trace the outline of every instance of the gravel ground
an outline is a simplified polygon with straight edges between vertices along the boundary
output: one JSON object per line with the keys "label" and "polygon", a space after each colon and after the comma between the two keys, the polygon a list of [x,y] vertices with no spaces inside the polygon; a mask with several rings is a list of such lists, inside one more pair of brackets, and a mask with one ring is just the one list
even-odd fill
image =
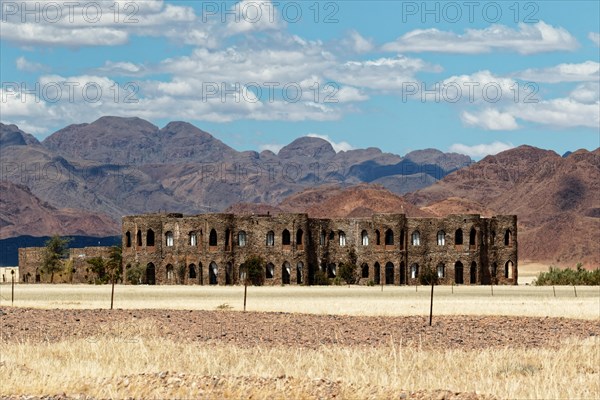
{"label": "gravel ground", "polygon": [[557,347],[562,339],[573,337],[583,338],[600,335],[600,324],[596,321],[573,319],[494,316],[446,316],[434,317],[433,327],[428,326],[428,319],[423,317],[374,317],[270,313],[225,311],[139,310],[54,310],[4,307],[0,312],[0,340],[5,341],[55,342],[74,338],[88,338],[92,341],[97,336],[115,335],[124,340],[158,334],[162,337],[177,341],[214,342],[234,344],[241,347],[249,347],[257,344],[272,345],[289,345],[292,340],[295,347],[316,348],[325,345],[363,346],[367,347],[386,346],[392,343],[429,348],[480,349],[492,347]]}
{"label": "gravel ground", "polygon": [[[557,347],[565,338],[600,336],[600,324],[596,321],[575,319],[489,316],[435,316],[433,326],[428,326],[428,319],[421,317],[369,317],[223,311],[123,310],[52,310],[3,307],[0,311],[0,341],[5,342],[56,342],[77,338],[95,339],[112,335],[121,340],[134,340],[140,337],[161,337],[176,341],[229,344],[241,347],[250,347],[257,344],[277,346],[293,343],[294,347],[317,348],[326,345],[374,347],[387,346],[392,342],[410,347],[472,350],[494,347]],[[191,390],[189,398],[218,399],[288,399],[290,391],[299,399],[387,399],[488,400],[497,398],[486,394],[467,392],[459,393],[441,389],[417,391],[394,391],[382,387],[370,386],[357,388],[341,381],[287,377],[201,376],[164,371],[159,373],[146,373],[103,379],[96,383],[114,396],[125,397],[141,388],[153,388],[148,398],[186,398],[186,387]],[[94,399],[86,395],[53,394],[46,396],[0,396],[0,399],[37,400]]]}

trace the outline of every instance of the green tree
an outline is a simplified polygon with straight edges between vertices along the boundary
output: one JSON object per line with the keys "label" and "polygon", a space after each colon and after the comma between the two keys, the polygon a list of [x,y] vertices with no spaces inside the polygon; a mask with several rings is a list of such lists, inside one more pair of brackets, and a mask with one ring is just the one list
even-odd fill
{"label": "green tree", "polygon": [[144,273],[144,268],[138,263],[135,264],[135,265],[128,269],[127,268],[126,274],[126,278],[128,282],[135,285],[139,284]]}
{"label": "green tree", "polygon": [[87,259],[86,262],[91,265],[91,269],[98,277],[94,280],[98,284],[103,284],[108,282],[107,266],[107,262],[101,257],[92,257],[94,258]]}
{"label": "green tree", "polygon": [[256,286],[261,286],[264,284],[265,276],[265,261],[261,256],[253,255],[248,257],[244,263],[240,265],[241,272],[246,274],[246,282],[240,282],[242,283],[246,283]]}
{"label": "green tree", "polygon": [[87,260],[87,263],[91,265],[91,269],[97,276],[96,282],[102,284],[109,283],[109,282],[113,283],[121,279],[122,273],[122,263],[121,246],[112,246],[108,259],[101,257],[94,257]]}
{"label": "green tree", "polygon": [[106,266],[107,273],[110,275],[110,279],[112,283],[122,279],[122,249],[120,245],[116,245],[111,247],[111,251]]}
{"label": "green tree", "polygon": [[425,266],[422,271],[420,275],[420,280],[421,284],[426,285],[431,285],[432,283],[437,286],[439,279],[436,269],[430,266]]}
{"label": "green tree", "polygon": [[68,245],[72,239],[68,238],[62,238],[58,235],[54,235],[45,242],[45,249],[43,259],[42,271],[51,274],[51,283],[53,283],[54,275],[57,272],[61,271],[63,268],[63,261],[68,255]]}

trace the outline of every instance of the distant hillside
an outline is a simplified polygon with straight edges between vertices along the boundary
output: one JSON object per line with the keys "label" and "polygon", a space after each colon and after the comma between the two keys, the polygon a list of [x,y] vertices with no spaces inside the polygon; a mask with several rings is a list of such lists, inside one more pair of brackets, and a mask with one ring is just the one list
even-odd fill
{"label": "distant hillside", "polygon": [[478,163],[449,175],[442,180],[429,187],[410,194],[405,197],[415,205],[438,214],[463,210],[477,210],[483,213],[517,214],[519,218],[519,236],[520,256],[522,260],[532,260],[571,266],[578,262],[596,266],[600,264],[600,202],[600,148],[593,151],[580,150],[563,157],[551,151],[542,150],[528,146],[522,146],[484,159]]}
{"label": "distant hillside", "polygon": [[420,209],[409,203],[401,197],[380,186],[365,184],[349,187],[343,187],[336,185],[327,185],[305,190],[299,193],[290,196],[276,206],[261,204],[253,204],[245,203],[234,205],[228,208],[225,212],[240,214],[270,214],[275,215],[281,212],[306,213],[315,218],[360,217],[369,217],[375,213],[404,213],[411,217],[432,217],[432,213]]}
{"label": "distant hillside", "polygon": [[27,187],[0,180],[0,239],[24,235],[34,232],[38,235],[51,235],[55,234],[68,235],[85,235],[108,236],[120,233],[120,223],[105,215],[98,213],[92,213],[80,210],[61,208],[56,208],[42,201],[32,194]]}

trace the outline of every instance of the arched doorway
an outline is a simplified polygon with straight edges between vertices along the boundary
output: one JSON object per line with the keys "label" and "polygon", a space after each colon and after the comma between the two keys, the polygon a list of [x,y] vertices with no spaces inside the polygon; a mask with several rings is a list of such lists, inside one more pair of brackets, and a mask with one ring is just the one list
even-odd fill
{"label": "arched doorway", "polygon": [[463,274],[463,264],[459,261],[458,260],[455,264],[455,283],[458,284],[462,284],[464,283]]}
{"label": "arched doorway", "polygon": [[233,283],[233,267],[231,262],[228,262],[226,265],[226,281],[226,285],[232,285]]}
{"label": "arched doorway", "polygon": [[209,266],[209,284],[212,285],[217,285],[218,283],[218,267],[216,263],[215,262],[211,262]]}
{"label": "arched doorway", "polygon": [[297,266],[296,275],[296,283],[299,285],[303,283],[303,273],[304,265],[302,262],[298,262]]}
{"label": "arched doorway", "polygon": [[290,263],[286,261],[282,266],[282,284],[290,284],[291,276],[291,267]]}
{"label": "arched doorway", "polygon": [[149,263],[148,265],[147,263],[146,274],[146,284],[150,285],[154,285],[156,284],[155,273],[155,267],[153,263]]}
{"label": "arched doorway", "polygon": [[477,280],[477,265],[475,261],[474,260],[471,264],[470,269],[470,284],[476,284]]}
{"label": "arched doorway", "polygon": [[374,265],[374,278],[373,280],[376,285],[379,285],[381,281],[381,276],[380,278],[381,270],[380,265],[377,261]]}
{"label": "arched doorway", "polygon": [[390,262],[389,261],[386,265],[385,270],[385,283],[386,285],[390,285],[394,284],[394,264]]}

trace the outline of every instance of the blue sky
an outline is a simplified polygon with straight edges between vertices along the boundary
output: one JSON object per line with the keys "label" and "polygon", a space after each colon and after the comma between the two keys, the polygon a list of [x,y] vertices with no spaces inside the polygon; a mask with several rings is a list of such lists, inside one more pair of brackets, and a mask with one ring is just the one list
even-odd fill
{"label": "blue sky", "polygon": [[523,143],[559,151],[600,147],[600,40],[599,1],[488,2],[326,1],[165,2],[161,1],[40,1],[0,1],[1,122],[14,123],[41,139],[67,124],[92,122],[103,115],[138,116],[162,127],[171,120],[187,120],[238,150],[277,149],[298,137],[308,135],[325,136],[339,150],[374,146],[398,154],[430,147],[467,154],[477,159]]}

